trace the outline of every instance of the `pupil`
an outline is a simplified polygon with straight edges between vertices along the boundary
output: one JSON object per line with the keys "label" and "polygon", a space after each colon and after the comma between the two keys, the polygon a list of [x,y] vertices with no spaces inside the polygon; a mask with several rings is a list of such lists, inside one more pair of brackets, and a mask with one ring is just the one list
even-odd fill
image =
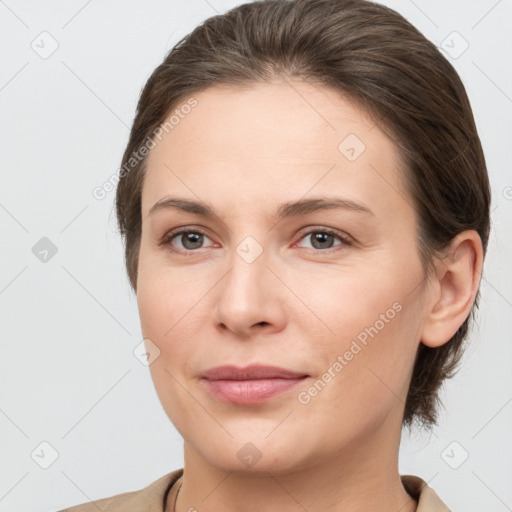
{"label": "pupil", "polygon": [[198,248],[201,246],[202,240],[203,235],[199,233],[185,233],[182,238],[182,242],[185,248],[189,249],[193,249]]}
{"label": "pupil", "polygon": [[322,249],[329,248],[333,245],[329,243],[328,247],[317,247],[314,245],[318,242],[321,244],[326,242],[326,238],[327,239],[333,236],[327,233],[317,233],[314,235],[313,242],[313,246],[318,249]]}

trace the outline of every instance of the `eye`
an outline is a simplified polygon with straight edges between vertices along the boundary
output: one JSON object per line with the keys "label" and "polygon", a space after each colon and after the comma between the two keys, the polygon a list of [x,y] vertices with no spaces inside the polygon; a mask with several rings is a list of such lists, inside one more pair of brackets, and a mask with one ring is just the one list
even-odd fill
{"label": "eye", "polygon": [[[188,254],[192,254],[198,249],[204,248],[203,245],[205,238],[210,240],[208,236],[199,229],[192,229],[178,229],[167,233],[159,244],[167,246],[173,252]],[[331,252],[328,250],[339,246],[347,246],[352,245],[351,239],[332,229],[319,227],[308,231],[301,236],[300,240],[310,239],[312,245],[311,249],[321,253]],[[341,243],[336,244],[334,243],[336,239]],[[176,243],[172,241],[176,239]]]}
{"label": "eye", "polygon": [[[311,241],[312,249],[321,252],[329,252],[326,250],[342,245],[351,245],[351,242],[348,237],[344,236],[340,233],[328,228],[318,228],[307,231],[301,238],[302,241],[308,239]],[[341,243],[333,245],[335,239],[338,239]]]}
{"label": "eye", "polygon": [[[201,249],[205,238],[209,240],[209,237],[201,231],[197,229],[182,229],[180,230],[175,230],[168,233],[159,244],[169,246],[170,250],[174,252],[191,253],[198,249]],[[173,247],[176,245],[172,242],[175,238],[178,243],[177,250]]]}

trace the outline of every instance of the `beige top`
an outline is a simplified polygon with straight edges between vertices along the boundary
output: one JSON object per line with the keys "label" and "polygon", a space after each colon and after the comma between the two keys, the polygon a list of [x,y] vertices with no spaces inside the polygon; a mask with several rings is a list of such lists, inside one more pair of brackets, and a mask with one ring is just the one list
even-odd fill
{"label": "beige top", "polygon": [[[183,474],[183,467],[167,474],[140,490],[120,494],[71,507],[59,512],[101,512],[165,512],[165,506],[167,502],[174,503],[180,483],[175,484]],[[401,475],[402,482],[408,493],[418,501],[416,512],[451,512],[449,508],[444,504],[432,488],[428,487],[427,483],[419,477],[411,475]]]}

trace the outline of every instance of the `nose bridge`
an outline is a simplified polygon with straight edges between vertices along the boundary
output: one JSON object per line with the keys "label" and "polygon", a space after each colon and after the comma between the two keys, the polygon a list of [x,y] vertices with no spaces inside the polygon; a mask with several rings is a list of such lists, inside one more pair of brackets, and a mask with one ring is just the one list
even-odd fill
{"label": "nose bridge", "polygon": [[253,304],[260,299],[265,293],[265,287],[268,277],[266,274],[270,273],[267,268],[268,260],[268,251],[264,250],[263,246],[253,236],[247,236],[239,243],[233,247],[229,259],[229,266],[230,270],[226,276],[225,285],[222,293],[223,297],[230,299],[235,299],[239,309],[245,308],[250,300]]}
{"label": "nose bridge", "polygon": [[254,236],[246,236],[236,245],[232,246],[229,262],[229,270],[225,276],[219,291],[217,306],[217,320],[234,331],[243,332],[255,325],[264,322],[274,324],[279,323],[280,314],[279,310],[281,301],[275,299],[279,289],[271,281],[276,279],[267,267],[269,263],[269,253]]}

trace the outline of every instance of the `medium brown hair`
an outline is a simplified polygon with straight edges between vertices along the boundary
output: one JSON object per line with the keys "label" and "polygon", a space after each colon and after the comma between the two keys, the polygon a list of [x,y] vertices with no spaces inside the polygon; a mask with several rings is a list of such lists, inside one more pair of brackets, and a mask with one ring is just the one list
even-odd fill
{"label": "medium brown hair", "polygon": [[[454,68],[435,46],[398,13],[382,5],[363,0],[264,0],[241,5],[223,14],[209,18],[178,42],[152,74],[142,90],[128,143],[121,164],[124,171],[117,187],[116,205],[119,228],[125,243],[125,263],[132,288],[136,292],[137,271],[141,234],[141,196],[147,157],[133,158],[178,105],[195,93],[216,85],[243,87],[282,78],[297,78],[336,89],[362,106],[395,141],[400,149],[404,176],[418,219],[417,245],[426,277],[433,271],[433,259],[441,256],[455,235],[465,230],[476,230],[481,239],[485,256],[490,228],[490,188],[484,156],[466,91]],[[404,412],[403,426],[411,427],[414,419],[427,429],[436,424],[440,388],[444,379],[452,377],[458,368],[470,321],[473,321],[480,294],[478,290],[471,312],[452,338],[440,347],[430,348],[420,342]]]}

